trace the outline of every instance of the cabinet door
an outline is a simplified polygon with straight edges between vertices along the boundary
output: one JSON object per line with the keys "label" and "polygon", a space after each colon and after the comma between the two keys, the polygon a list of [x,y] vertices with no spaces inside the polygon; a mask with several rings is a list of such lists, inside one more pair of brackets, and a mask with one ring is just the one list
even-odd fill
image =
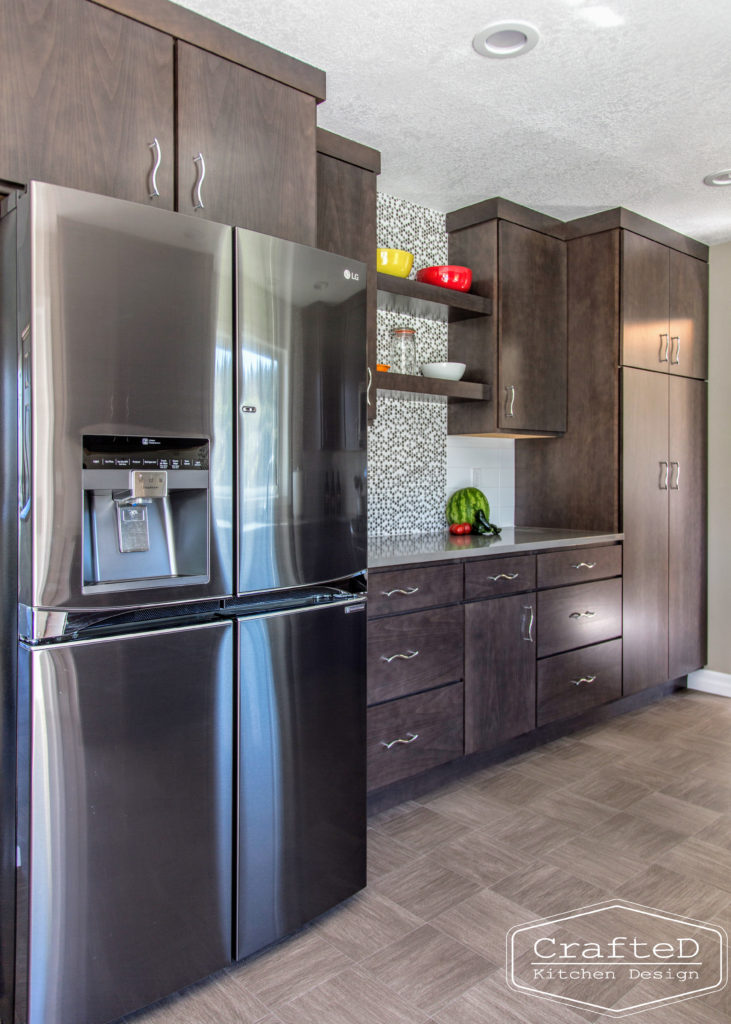
{"label": "cabinet door", "polygon": [[376,222],[377,202],[376,173],[322,153],[317,154],[317,247],[362,261],[367,264],[367,336],[366,340],[369,375],[367,398],[368,421],[375,419],[376,413],[377,390],[375,384],[376,362]]}
{"label": "cabinet door", "polygon": [[660,374],[625,368],[622,372],[623,465],[622,473],[624,550],[623,603],[623,682],[626,695],[666,681],[668,677],[668,498],[669,475],[668,438],[668,377]]}
{"label": "cabinet door", "polygon": [[183,212],[314,246],[316,242],[316,178],[315,99],[281,83],[185,43],[177,41],[178,102],[177,115],[178,141],[178,185],[177,208]]}
{"label": "cabinet door", "polygon": [[536,666],[535,629],[536,607],[534,593],[473,603],[465,606],[465,754],[487,749],[536,727]]}
{"label": "cabinet door", "polygon": [[[91,3],[54,0],[11,0],[3,4],[3,29],[0,35],[0,65],[3,69],[3,87],[0,91],[0,178],[23,185],[34,179],[173,209],[173,38]],[[151,174],[157,154],[150,146],[157,138],[161,156],[156,178],[159,196],[151,200]]]}
{"label": "cabinet door", "polygon": [[561,432],[566,430],[567,376],[566,274],[566,249],[563,241],[506,221],[499,223],[499,317],[498,424],[504,430]]}
{"label": "cabinet door", "polygon": [[707,385],[701,381],[671,378],[669,382],[670,403],[669,440],[670,469],[669,492],[669,678],[675,678],[704,666],[706,658],[706,449]]}
{"label": "cabinet door", "polygon": [[665,246],[628,231],[622,231],[621,293],[622,314],[620,363],[624,365],[651,370],[668,371],[670,356],[670,336],[668,319],[669,299],[669,250]]}
{"label": "cabinet door", "polygon": [[708,378],[708,263],[671,249],[669,254],[670,292],[670,311],[669,322],[670,344],[670,373],[702,379]]}

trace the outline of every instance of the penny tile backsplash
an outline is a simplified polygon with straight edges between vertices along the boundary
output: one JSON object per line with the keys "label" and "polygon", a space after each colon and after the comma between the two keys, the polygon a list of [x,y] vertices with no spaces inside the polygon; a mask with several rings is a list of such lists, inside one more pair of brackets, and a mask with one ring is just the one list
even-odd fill
{"label": "penny tile backsplash", "polygon": [[[447,405],[446,398],[379,390],[377,416],[368,433],[368,494],[369,532],[374,536],[396,536],[445,530],[444,508],[448,495],[460,487],[474,485],[484,491],[490,503],[492,521],[504,526],[514,525],[514,440],[498,438],[447,437]],[[421,267],[448,263],[445,214],[379,192],[378,199],[378,246],[408,250],[415,254],[413,276]],[[378,360],[388,363],[390,330],[397,325],[416,329],[417,362],[447,360],[447,324],[378,310]]]}

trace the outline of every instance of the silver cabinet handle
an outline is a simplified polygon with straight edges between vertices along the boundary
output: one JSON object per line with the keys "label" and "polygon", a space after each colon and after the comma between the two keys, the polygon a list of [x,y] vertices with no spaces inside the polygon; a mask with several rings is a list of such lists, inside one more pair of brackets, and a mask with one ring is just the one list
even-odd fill
{"label": "silver cabinet handle", "polygon": [[667,490],[668,488],[669,462],[663,460],[659,462],[661,469],[659,483],[658,485],[660,490]]}
{"label": "silver cabinet handle", "polygon": [[660,339],[659,362],[668,362],[669,356],[669,335],[666,333],[660,333]]}
{"label": "silver cabinet handle", "polygon": [[159,198],[160,194],[157,183],[157,173],[161,163],[161,148],[158,139],[155,137],[148,147],[154,152],[154,161],[150,172],[149,181],[149,199]]}
{"label": "silver cabinet handle", "polygon": [[385,592],[381,592],[383,596],[385,596],[389,598],[395,595],[411,596],[419,591],[419,587],[411,587],[404,589],[399,588],[389,591]]}
{"label": "silver cabinet handle", "polygon": [[384,741],[380,741],[380,745],[384,747],[388,750],[398,744],[403,744],[407,745],[419,739],[419,735],[409,732],[407,734],[407,739],[399,738],[389,742]]}
{"label": "silver cabinet handle", "polygon": [[370,396],[372,384],[372,371],[370,365],[367,368],[367,379],[368,379],[366,395],[367,406],[371,407],[371,400]]}
{"label": "silver cabinet handle", "polygon": [[410,651],[406,653],[398,653],[391,656],[381,656],[381,660],[389,664],[397,659],[410,660],[418,656],[420,652],[418,650],[414,651]]}
{"label": "silver cabinet handle", "polygon": [[592,610],[589,610],[580,612],[576,611],[569,614],[569,617],[573,619],[586,618],[592,618],[596,616],[597,612]]}
{"label": "silver cabinet handle", "polygon": [[198,164],[198,171],[196,180],[193,191],[193,209],[204,209],[204,204],[202,198],[201,189],[206,173],[205,161],[201,152],[194,159],[194,163]]}
{"label": "silver cabinet handle", "polygon": [[597,563],[595,562],[587,563],[589,562],[578,562],[580,563],[571,564],[571,567],[578,570],[578,569],[585,568],[591,569],[595,567]]}
{"label": "silver cabinet handle", "polygon": [[[672,336],[671,339],[671,350],[670,365],[678,365],[680,361],[680,336]],[[676,354],[675,358],[672,357],[672,342],[676,342]]]}
{"label": "silver cabinet handle", "polygon": [[514,417],[514,407],[516,387],[515,385],[509,385],[505,387],[506,395],[506,404],[505,413],[506,417]]}
{"label": "silver cabinet handle", "polygon": [[488,576],[488,580],[495,581],[506,580],[511,581],[516,579],[519,577],[519,573],[501,573],[494,576]]}
{"label": "silver cabinet handle", "polygon": [[579,686],[582,684],[589,684],[595,681],[597,677],[596,675],[590,675],[588,676],[583,676],[577,679],[570,680],[573,685]]}
{"label": "silver cabinet handle", "polygon": [[[534,643],[533,636],[534,614],[533,605],[522,607],[523,613],[521,617],[521,639]],[[529,613],[528,617],[527,626],[526,624],[526,612]]]}
{"label": "silver cabinet handle", "polygon": [[679,490],[679,481],[680,469],[679,462],[675,461],[670,461],[670,467],[671,467],[669,488],[673,490]]}

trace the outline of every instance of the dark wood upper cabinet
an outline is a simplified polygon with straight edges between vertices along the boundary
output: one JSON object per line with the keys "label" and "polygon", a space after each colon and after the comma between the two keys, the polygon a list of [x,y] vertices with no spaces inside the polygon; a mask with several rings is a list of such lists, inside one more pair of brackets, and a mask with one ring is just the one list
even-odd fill
{"label": "dark wood upper cabinet", "polygon": [[707,378],[708,266],[706,262],[630,231],[623,231],[622,236],[622,325],[620,358],[623,365],[702,379]]}
{"label": "dark wood upper cabinet", "polygon": [[316,189],[315,98],[192,45],[177,41],[178,210],[310,245],[316,243]]}
{"label": "dark wood upper cabinet", "polygon": [[447,215],[450,263],[469,266],[473,272],[472,292],[493,299],[493,316],[449,324],[449,358],[468,364],[464,379],[493,385],[493,402],[449,402],[449,433],[454,434],[555,434],[566,430],[567,376],[567,289],[566,244],[557,234],[558,222],[503,200],[493,200]]}
{"label": "dark wood upper cabinet", "polygon": [[676,678],[703,667],[706,662],[706,615],[707,609],[706,568],[707,426],[707,385],[704,381],[671,377],[669,381],[669,536],[668,559],[669,587],[669,676]]}
{"label": "dark wood upper cabinet", "polygon": [[670,373],[704,380],[708,378],[708,263],[674,250],[669,251],[669,293]]}
{"label": "dark wood upper cabinet", "polygon": [[534,728],[536,723],[536,594],[526,594],[470,603],[465,606],[465,754],[486,750]]}
{"label": "dark wood upper cabinet", "polygon": [[380,168],[380,154],[376,151],[318,128],[317,136],[317,247],[362,261],[367,264],[367,335],[366,342],[369,373],[368,402],[368,421],[375,419],[377,398],[376,377],[376,301],[377,178]]}
{"label": "dark wood upper cabinet", "polygon": [[[0,37],[0,61],[4,82],[0,94],[0,179],[22,186],[34,179],[174,209],[174,96],[173,41],[169,36],[96,5],[75,0],[7,0],[3,4],[3,27]],[[158,152],[150,147],[157,138],[160,156],[156,179],[159,196],[152,198],[152,172]]]}

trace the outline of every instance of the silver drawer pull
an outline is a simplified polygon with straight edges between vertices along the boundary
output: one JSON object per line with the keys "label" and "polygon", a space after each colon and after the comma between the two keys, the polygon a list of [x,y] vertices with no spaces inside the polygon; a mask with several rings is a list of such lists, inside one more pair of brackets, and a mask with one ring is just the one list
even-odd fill
{"label": "silver drawer pull", "polygon": [[150,172],[149,179],[149,199],[159,198],[160,194],[157,183],[157,175],[161,162],[161,148],[158,140],[155,136],[152,143],[148,144],[148,148],[152,150],[154,154],[153,166]]}
{"label": "silver drawer pull", "polygon": [[406,739],[402,738],[399,738],[389,742],[384,741],[380,741],[380,744],[387,749],[390,749],[398,744],[403,744],[407,745],[414,742],[420,737],[416,734],[409,732]]}
{"label": "silver drawer pull", "polygon": [[669,356],[669,334],[665,333],[659,335],[660,339],[659,362],[668,362]]}
{"label": "silver drawer pull", "polygon": [[410,596],[418,592],[419,588],[417,587],[411,587],[404,589],[399,588],[386,592],[382,592],[382,595],[389,598],[395,595],[399,595]]}
{"label": "silver drawer pull", "polygon": [[534,615],[533,605],[528,606],[522,606],[521,625],[521,639],[534,643],[533,633]]}
{"label": "silver drawer pull", "polygon": [[410,660],[418,656],[420,652],[418,650],[414,651],[410,651],[406,653],[398,653],[391,656],[381,656],[381,660],[385,661],[386,663],[390,663],[397,659]]}
{"label": "silver drawer pull", "polygon": [[[670,365],[678,365],[680,361],[680,336],[672,336],[671,339],[671,350]],[[672,358],[672,342],[677,342],[676,353],[676,358]]]}
{"label": "silver drawer pull", "polygon": [[588,684],[592,683],[596,680],[597,676],[595,675],[591,675],[587,676],[584,676],[577,679],[572,679],[571,683],[577,686],[584,684]]}
{"label": "silver drawer pull", "polygon": [[501,573],[494,576],[489,576],[488,579],[492,581],[496,581],[505,580],[511,581],[516,579],[519,577],[519,573]]}
{"label": "silver drawer pull", "polygon": [[585,568],[591,569],[597,566],[597,562],[578,562],[580,563],[571,564],[571,567],[578,570],[578,569]]}
{"label": "silver drawer pull", "polygon": [[592,618],[596,616],[598,612],[588,610],[580,612],[577,611],[570,613],[569,617],[573,619],[586,618]]}
{"label": "silver drawer pull", "polygon": [[202,153],[199,152],[197,156],[193,158],[193,162],[198,165],[197,172],[197,176],[193,192],[193,210],[204,209],[204,204],[201,191],[202,185],[206,175],[205,161]]}

